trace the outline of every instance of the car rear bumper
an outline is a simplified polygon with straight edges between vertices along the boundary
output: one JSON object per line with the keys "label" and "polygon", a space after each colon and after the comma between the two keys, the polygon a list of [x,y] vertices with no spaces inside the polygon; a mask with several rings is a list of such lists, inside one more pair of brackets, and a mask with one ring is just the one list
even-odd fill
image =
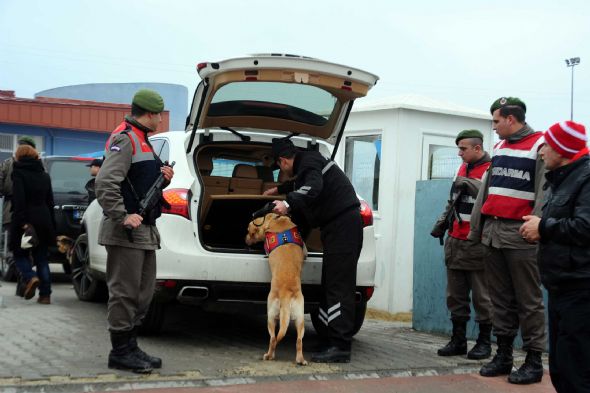
{"label": "car rear bumper", "polygon": [[[175,280],[164,280],[158,279],[153,300],[164,303],[176,302],[181,304],[201,307],[210,311],[252,312],[265,313],[270,284],[266,283],[229,282],[209,281]],[[303,284],[302,290],[305,301],[305,312],[309,313],[318,306],[321,296],[321,286],[317,284]],[[356,287],[356,302],[368,301],[373,294],[373,287]]]}

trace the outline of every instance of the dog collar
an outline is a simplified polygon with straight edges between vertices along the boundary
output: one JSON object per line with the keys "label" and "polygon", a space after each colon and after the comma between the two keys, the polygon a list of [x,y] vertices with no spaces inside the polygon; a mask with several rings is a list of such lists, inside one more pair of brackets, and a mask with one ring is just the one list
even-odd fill
{"label": "dog collar", "polygon": [[266,254],[269,255],[276,248],[285,244],[293,243],[298,245],[303,248],[304,244],[299,231],[298,232],[297,226],[286,231],[278,233],[274,232],[267,232],[264,247]]}

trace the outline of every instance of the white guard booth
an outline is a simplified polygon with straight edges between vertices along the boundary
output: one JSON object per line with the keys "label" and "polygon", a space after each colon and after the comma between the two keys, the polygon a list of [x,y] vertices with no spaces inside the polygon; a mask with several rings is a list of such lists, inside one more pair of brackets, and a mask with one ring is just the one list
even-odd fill
{"label": "white guard booth", "polygon": [[368,306],[391,313],[412,312],[414,220],[416,180],[453,178],[461,161],[454,141],[457,133],[465,129],[478,129],[484,134],[484,147],[489,153],[494,142],[491,116],[485,109],[476,110],[416,95],[404,95],[378,100],[362,99],[355,102],[336,156],[336,161],[352,180],[357,192],[373,208],[377,250],[376,285],[375,293]]}

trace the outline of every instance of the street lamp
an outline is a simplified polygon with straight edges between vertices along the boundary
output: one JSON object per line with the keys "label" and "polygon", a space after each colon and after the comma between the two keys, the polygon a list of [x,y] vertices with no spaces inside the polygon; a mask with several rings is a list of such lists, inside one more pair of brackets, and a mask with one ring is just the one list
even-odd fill
{"label": "street lamp", "polygon": [[573,105],[574,83],[574,67],[579,64],[580,64],[580,57],[574,57],[576,58],[571,58],[565,60],[567,67],[571,67],[572,71],[571,82],[571,105],[570,120],[573,121]]}

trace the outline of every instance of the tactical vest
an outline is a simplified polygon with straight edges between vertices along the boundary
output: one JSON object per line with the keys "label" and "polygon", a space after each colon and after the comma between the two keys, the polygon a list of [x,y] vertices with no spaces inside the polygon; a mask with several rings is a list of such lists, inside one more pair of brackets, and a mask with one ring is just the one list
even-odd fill
{"label": "tactical vest", "polygon": [[481,209],[482,214],[508,219],[521,220],[523,216],[528,215],[532,212],[535,200],[535,184],[536,164],[539,147],[544,143],[543,132],[536,132],[510,144],[507,140],[500,141],[494,148],[491,169],[487,176],[490,176],[488,197]]}
{"label": "tactical vest", "polygon": [[[475,201],[475,198],[467,194],[463,194],[457,206],[457,212],[462,221],[454,220],[451,228],[448,235],[461,240],[466,240],[470,230],[470,225],[471,213],[473,209]],[[491,163],[489,162],[484,162],[474,167],[467,173],[468,163],[463,163],[460,167],[456,176],[460,176],[478,180],[481,180],[486,171],[489,167]],[[453,192],[453,198],[457,198],[458,192]]]}
{"label": "tactical vest", "polygon": [[[126,178],[121,185],[121,191],[125,207],[128,214],[138,213],[139,209],[139,202],[147,192],[158,176],[160,172],[161,163],[155,154],[151,145],[147,139],[144,132],[125,121],[114,130],[106,144],[107,150],[111,148],[111,141],[114,136],[124,132],[130,139],[132,147],[132,158],[130,167]],[[142,223],[148,225],[155,225],[156,220],[161,214],[161,206],[159,205],[150,212],[146,212]]]}

